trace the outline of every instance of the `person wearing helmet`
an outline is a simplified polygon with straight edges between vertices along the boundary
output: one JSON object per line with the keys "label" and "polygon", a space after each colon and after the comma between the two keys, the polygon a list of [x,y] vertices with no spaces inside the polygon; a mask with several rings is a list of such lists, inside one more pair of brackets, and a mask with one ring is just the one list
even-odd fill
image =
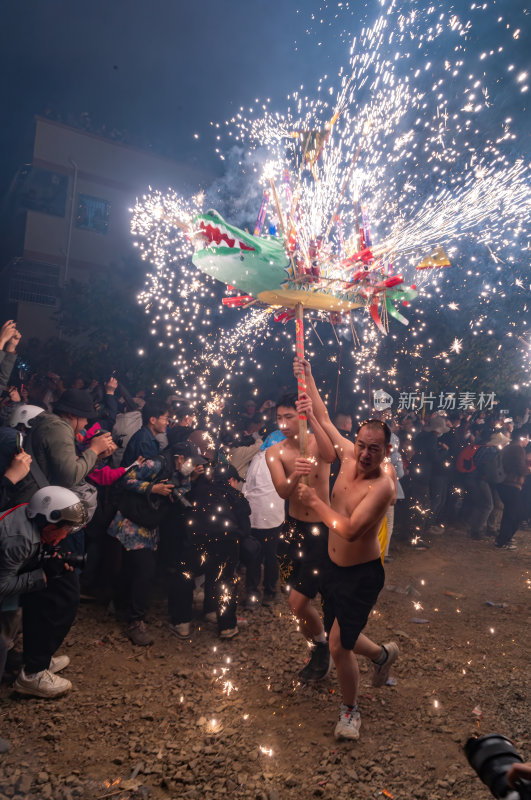
{"label": "person wearing helmet", "polygon": [[22,403],[16,405],[11,412],[9,419],[9,426],[25,432],[32,426],[34,419],[45,411],[42,407],[35,405]]}
{"label": "person wearing helmet", "polygon": [[19,404],[12,410],[9,420],[9,425],[0,427],[0,509],[8,509],[16,504],[16,496],[20,486],[16,486],[30,473],[31,457],[23,448],[24,433],[30,428],[33,421],[39,414],[43,413],[43,409],[37,406],[23,404]]}
{"label": "person wearing helmet", "polygon": [[[78,577],[61,555],[60,544],[71,531],[86,524],[87,518],[86,504],[72,491],[59,486],[46,486],[35,493],[28,503],[11,509],[0,516],[0,608],[13,607],[13,601],[20,597],[23,613],[24,665],[14,684],[14,689],[21,694],[47,698],[60,696],[70,690],[72,683],[56,674],[69,664],[68,656],[53,656],[68,633],[75,617],[79,600]],[[6,655],[6,641],[0,637],[0,675],[3,671]]]}
{"label": "person wearing helmet", "polygon": [[[32,420],[31,432],[25,441],[25,448],[32,456],[39,470],[50,484],[63,486],[70,489],[84,481],[88,473],[94,468],[99,457],[111,454],[115,448],[109,433],[94,438],[87,449],[78,457],[76,449],[76,435],[86,427],[87,421],[95,416],[92,400],[88,392],[83,390],[69,389],[64,392],[55,405],[53,414],[43,412]],[[39,481],[33,468],[27,478],[21,481],[15,494],[15,501],[19,503],[27,502],[39,487]]]}

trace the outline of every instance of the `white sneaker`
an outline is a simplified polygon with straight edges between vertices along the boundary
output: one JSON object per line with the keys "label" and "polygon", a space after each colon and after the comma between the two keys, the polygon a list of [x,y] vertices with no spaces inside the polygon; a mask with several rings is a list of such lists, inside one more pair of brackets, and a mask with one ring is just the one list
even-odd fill
{"label": "white sneaker", "polygon": [[179,638],[184,639],[188,639],[191,634],[191,622],[183,622],[185,623],[175,624],[176,625],[169,624],[169,629],[173,634]]}
{"label": "white sneaker", "polygon": [[383,645],[387,653],[387,660],[382,665],[372,662],[372,668],[373,672],[372,679],[372,687],[380,687],[386,684],[387,680],[388,680],[391,667],[397,660],[399,653],[399,646],[394,642],[390,642]]}
{"label": "white sneaker", "polygon": [[237,625],[235,627],[226,629],[220,631],[219,636],[220,638],[227,639],[233,638],[239,634],[239,629]]}
{"label": "white sneaker", "polygon": [[59,656],[55,656],[51,658],[50,663],[48,669],[51,673],[55,674],[61,671],[67,667],[70,663],[70,658],[66,655]]}
{"label": "white sneaker", "polygon": [[348,739],[355,740],[359,739],[361,723],[361,719],[360,714],[356,707],[351,708],[342,703],[340,709],[338,722],[335,729],[334,735],[336,739]]}
{"label": "white sneaker", "polygon": [[53,698],[64,694],[72,688],[71,682],[53,673],[49,670],[44,670],[34,674],[26,675],[24,668],[22,668],[13,686],[14,690],[22,694],[45,698]]}

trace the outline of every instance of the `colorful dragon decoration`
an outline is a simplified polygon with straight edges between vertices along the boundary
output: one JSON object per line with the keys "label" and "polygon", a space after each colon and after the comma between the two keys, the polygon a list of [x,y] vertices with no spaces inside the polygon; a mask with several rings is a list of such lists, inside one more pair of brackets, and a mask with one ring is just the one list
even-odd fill
{"label": "colorful dragon decoration", "polygon": [[[283,321],[293,316],[292,310],[300,303],[306,308],[338,315],[365,306],[381,333],[387,333],[381,317],[387,315],[405,324],[409,323],[395,306],[399,301],[406,306],[418,295],[415,285],[406,286],[401,275],[392,274],[392,267],[385,254],[372,247],[367,226],[359,232],[362,248],[340,260],[317,240],[303,259],[299,258],[294,247],[291,252],[285,246],[283,240],[273,235],[252,234],[226,222],[220,214],[213,210],[194,216],[192,229],[186,232],[194,247],[193,263],[201,271],[227,284],[232,292],[239,291],[240,295],[223,299],[224,304],[231,307],[245,307],[260,302],[276,308],[276,319]],[[444,254],[439,252],[418,265],[418,269],[449,265]]]}

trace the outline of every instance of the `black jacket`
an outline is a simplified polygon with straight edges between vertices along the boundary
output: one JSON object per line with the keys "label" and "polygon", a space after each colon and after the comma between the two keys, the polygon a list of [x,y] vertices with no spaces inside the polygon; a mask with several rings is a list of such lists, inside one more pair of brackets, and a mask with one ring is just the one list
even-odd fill
{"label": "black jacket", "polygon": [[232,487],[225,481],[212,481],[205,476],[200,476],[193,484],[191,494],[193,507],[187,521],[192,522],[187,527],[191,534],[199,539],[218,540],[228,537],[239,541],[250,533],[250,519],[251,509],[249,503],[242,493]]}
{"label": "black jacket", "polygon": [[414,440],[413,444],[415,452],[410,467],[410,473],[415,481],[422,483],[428,483],[433,476],[445,474],[449,468],[445,465],[449,461],[447,451],[439,445],[438,437],[434,431],[421,431]]}

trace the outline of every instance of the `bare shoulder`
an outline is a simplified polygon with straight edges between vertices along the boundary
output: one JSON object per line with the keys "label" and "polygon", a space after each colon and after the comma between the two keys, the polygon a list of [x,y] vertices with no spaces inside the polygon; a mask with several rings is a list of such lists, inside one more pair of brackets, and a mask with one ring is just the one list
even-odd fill
{"label": "bare shoulder", "polygon": [[382,468],[380,470],[380,476],[376,479],[375,484],[375,488],[378,487],[378,493],[383,496],[388,495],[393,498],[395,490],[395,484],[392,476]]}
{"label": "bare shoulder", "polygon": [[292,448],[285,441],[274,444],[268,449],[266,455],[266,460],[269,465],[273,464],[275,462],[283,464],[290,464],[297,452]]}
{"label": "bare shoulder", "polygon": [[279,459],[281,454],[280,449],[280,442],[269,447],[266,452],[266,461],[269,463],[277,459]]}
{"label": "bare shoulder", "polygon": [[337,454],[339,459],[342,460],[345,458],[353,458],[355,453],[355,446],[353,442],[345,437],[341,437],[341,439],[337,448]]}

